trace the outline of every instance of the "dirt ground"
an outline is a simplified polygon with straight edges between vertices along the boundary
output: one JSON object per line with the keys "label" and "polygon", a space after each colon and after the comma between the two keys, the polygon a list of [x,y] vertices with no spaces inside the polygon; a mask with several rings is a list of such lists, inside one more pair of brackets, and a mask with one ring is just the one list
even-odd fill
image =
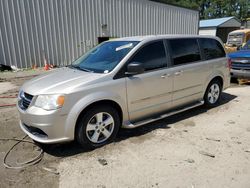
{"label": "dirt ground", "polygon": [[[207,109],[203,107],[199,107],[154,123],[131,130],[121,130],[115,142],[93,151],[87,151],[75,143],[59,144],[47,146],[42,161],[35,165],[19,170],[7,169],[2,165],[3,158],[9,148],[13,145],[16,141],[0,141],[0,187],[93,187],[97,188],[122,187],[177,187],[181,188],[210,187],[235,187],[246,188],[250,187],[250,85],[239,86],[235,84],[230,88],[224,91],[220,105],[212,109]],[[35,75],[39,74],[43,71],[25,71],[16,73],[0,73],[0,104],[13,104],[17,100],[13,98],[1,98],[1,96],[15,96],[20,86],[26,80]],[[1,107],[0,112],[0,138],[21,138],[25,135],[20,129],[18,123],[18,114],[15,107]],[[29,159],[35,156],[38,152],[33,145],[26,143],[21,143],[11,153],[7,161],[11,164]],[[56,174],[43,169],[56,169]]]}

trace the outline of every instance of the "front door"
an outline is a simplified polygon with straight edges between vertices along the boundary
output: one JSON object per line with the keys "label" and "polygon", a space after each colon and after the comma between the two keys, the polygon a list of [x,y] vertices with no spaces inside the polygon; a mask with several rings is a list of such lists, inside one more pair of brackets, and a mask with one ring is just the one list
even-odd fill
{"label": "front door", "polygon": [[142,63],[145,69],[144,73],[131,76],[126,78],[127,90],[127,100],[130,120],[133,122],[134,121],[140,120],[149,116],[160,113],[167,109],[171,108],[172,98],[172,94],[173,80],[172,73],[168,70],[167,66],[167,62],[166,53],[163,41],[161,40],[146,45],[139,49],[139,50],[132,58],[129,62],[138,62]]}

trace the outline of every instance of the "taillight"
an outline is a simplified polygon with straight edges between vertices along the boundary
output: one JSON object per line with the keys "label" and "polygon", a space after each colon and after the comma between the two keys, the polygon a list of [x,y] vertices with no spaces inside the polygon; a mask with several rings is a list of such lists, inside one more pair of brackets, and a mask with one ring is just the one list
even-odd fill
{"label": "taillight", "polygon": [[227,66],[229,69],[229,71],[232,67],[232,63],[231,58],[228,58],[228,62]]}

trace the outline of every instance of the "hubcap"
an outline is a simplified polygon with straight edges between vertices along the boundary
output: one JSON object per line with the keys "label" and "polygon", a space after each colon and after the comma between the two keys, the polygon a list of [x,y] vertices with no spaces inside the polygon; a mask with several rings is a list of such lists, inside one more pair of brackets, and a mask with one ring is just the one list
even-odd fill
{"label": "hubcap", "polygon": [[87,137],[91,142],[96,143],[101,143],[105,141],[112,135],[114,128],[114,121],[113,117],[109,114],[105,112],[102,112],[95,114],[89,121],[86,128],[86,133]]}
{"label": "hubcap", "polygon": [[213,83],[215,84],[212,84],[209,90],[208,95],[208,101],[212,104],[216,103],[219,97],[220,93],[220,89],[218,84],[217,83]]}

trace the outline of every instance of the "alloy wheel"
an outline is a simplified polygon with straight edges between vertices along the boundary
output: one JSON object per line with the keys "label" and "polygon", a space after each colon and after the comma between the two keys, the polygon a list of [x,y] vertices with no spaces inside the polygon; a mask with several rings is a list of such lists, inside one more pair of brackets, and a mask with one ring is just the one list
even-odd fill
{"label": "alloy wheel", "polygon": [[112,116],[108,113],[104,112],[100,112],[96,114],[89,120],[89,121],[86,127],[86,135],[89,140],[94,143],[101,143],[107,140],[112,134],[114,130],[114,120]]}
{"label": "alloy wheel", "polygon": [[220,88],[218,84],[216,83],[214,83],[214,85],[213,83],[209,89],[208,94],[208,100],[211,104],[215,104],[219,98],[220,92]]}

